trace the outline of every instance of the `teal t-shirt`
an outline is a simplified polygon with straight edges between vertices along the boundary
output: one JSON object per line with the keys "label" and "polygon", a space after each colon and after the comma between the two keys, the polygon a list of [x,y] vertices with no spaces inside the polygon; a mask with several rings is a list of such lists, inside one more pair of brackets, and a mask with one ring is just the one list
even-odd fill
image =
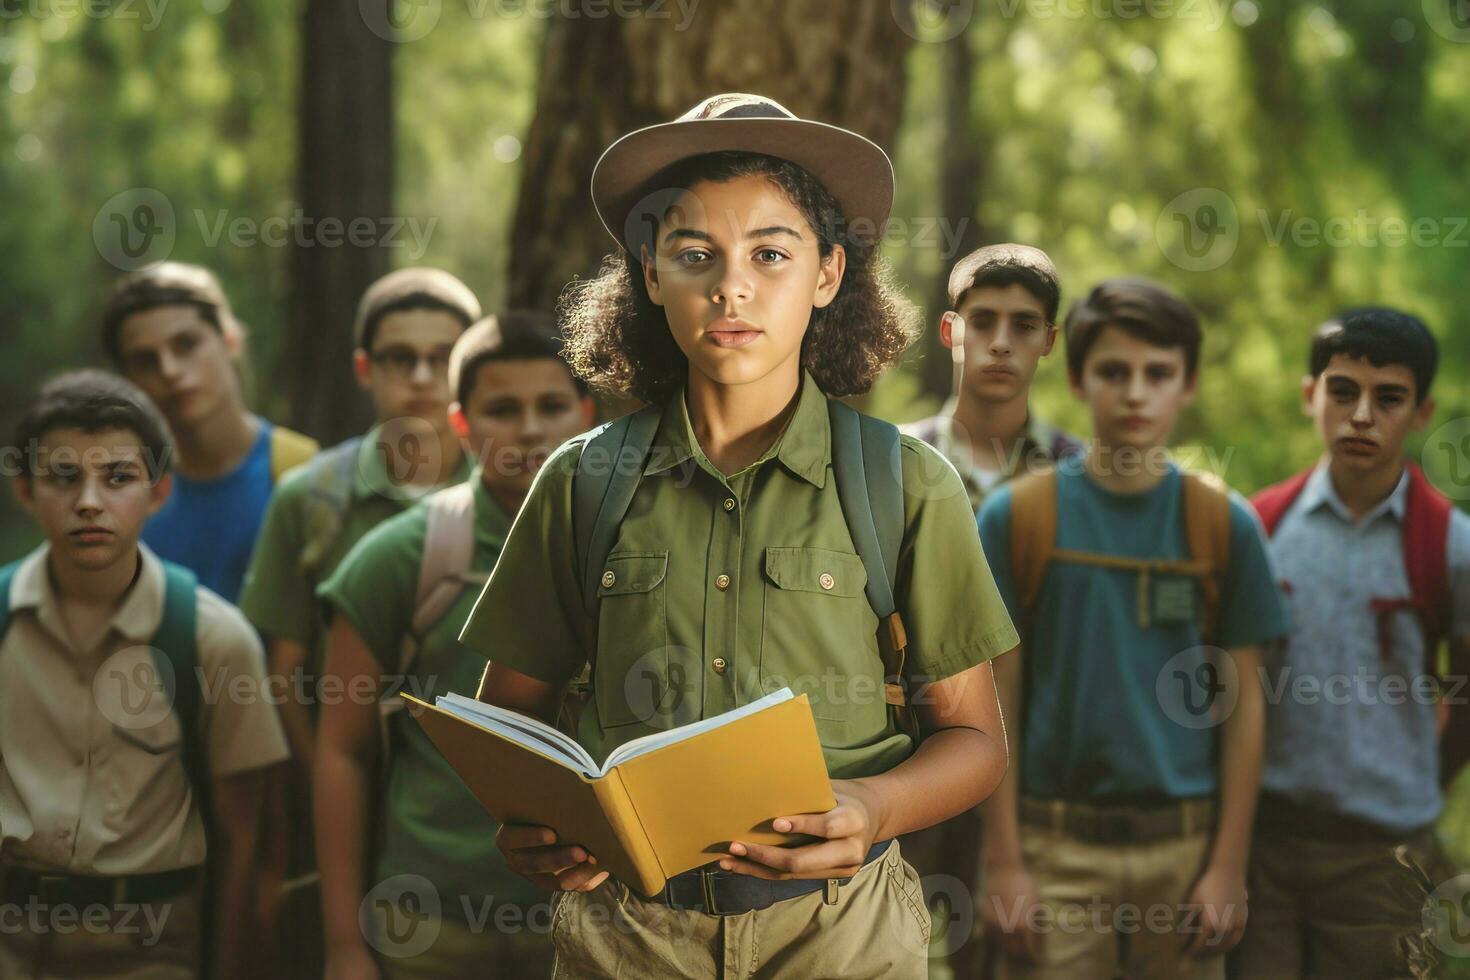
{"label": "teal t-shirt", "polygon": [[[1154,575],[1149,587],[1149,623],[1141,625],[1138,571],[1056,561],[1049,565],[1030,618],[1020,609],[1010,563],[1011,489],[1004,486],[989,496],[978,517],[983,547],[1002,597],[1022,632],[1026,666],[1024,735],[1021,750],[1021,789],[1026,796],[1098,801],[1160,801],[1209,795],[1217,791],[1219,726],[1201,712],[1219,675],[1213,674],[1198,626],[1202,600],[1196,582],[1186,577]],[[1058,463],[1057,548],[1146,559],[1188,559],[1181,472],[1174,465],[1156,486],[1142,493],[1122,494],[1103,489],[1084,473],[1080,456]],[[1232,492],[1229,563],[1220,602],[1220,623],[1215,645],[1223,649],[1268,643],[1287,633],[1286,615],[1260,527],[1248,504]]]}
{"label": "teal t-shirt", "polygon": [[[403,874],[423,875],[435,886],[446,918],[474,921],[506,902],[526,909],[548,897],[507,867],[494,839],[498,827],[422,730],[404,711],[394,716],[395,742],[387,789],[376,818],[380,836],[372,882]],[[358,542],[317,592],[329,611],[346,616],[388,675],[396,674],[401,639],[409,629],[414,613],[416,584],[427,531],[426,507],[422,503],[377,525]],[[427,633],[403,690],[426,701],[451,692],[474,697],[483,671],[485,660],[459,643],[458,636],[479,591],[471,585]],[[471,477],[475,486],[475,540],[471,569],[488,573],[495,565],[510,527],[510,518],[484,490],[478,468]]]}

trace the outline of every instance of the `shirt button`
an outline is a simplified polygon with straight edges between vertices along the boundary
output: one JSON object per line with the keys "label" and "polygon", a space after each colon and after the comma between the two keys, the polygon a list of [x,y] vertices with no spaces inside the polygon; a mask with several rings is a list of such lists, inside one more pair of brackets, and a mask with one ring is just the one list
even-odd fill
{"label": "shirt button", "polygon": [[610,588],[614,586],[616,582],[616,576],[613,571],[609,570],[604,572],[601,578],[601,584],[603,588]]}
{"label": "shirt button", "polygon": [[726,498],[723,502],[723,507],[726,512],[730,512],[734,510],[736,506],[736,502],[734,498]]}
{"label": "shirt button", "polygon": [[723,674],[727,667],[726,659],[719,657],[713,659],[712,664],[713,669],[718,673]]}
{"label": "shirt button", "polygon": [[723,591],[727,589],[731,582],[730,575],[722,573],[715,578],[715,585],[718,590]]}
{"label": "shirt button", "polygon": [[819,583],[822,589],[827,590],[831,590],[835,584],[835,578],[829,573],[824,572],[819,577]]}

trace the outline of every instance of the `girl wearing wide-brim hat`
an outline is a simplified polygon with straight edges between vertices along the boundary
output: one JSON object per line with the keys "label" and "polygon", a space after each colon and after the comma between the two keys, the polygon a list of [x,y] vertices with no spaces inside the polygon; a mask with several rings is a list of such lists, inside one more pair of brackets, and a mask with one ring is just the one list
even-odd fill
{"label": "girl wearing wide-brim hat", "polygon": [[648,432],[631,497],[603,560],[574,519],[579,461],[592,435],[566,443],[541,471],[461,639],[490,659],[479,697],[551,720],[569,683],[591,662],[591,696],[576,737],[595,757],[648,732],[720,714],[784,685],[809,697],[837,803],[826,813],[773,814],[775,830],[816,840],[787,848],[736,841],[709,867],[675,876],[658,896],[642,897],[598,867],[595,855],[545,828],[505,826],[498,839],[511,868],[560,893],[552,918],[558,976],[925,976],[930,924],[917,874],[900,856],[896,836],[946,820],[988,797],[1004,773],[1007,753],[989,661],[1019,642],[987,568],[961,479],[935,450],[828,399],[865,392],[917,334],[915,312],[894,290],[874,252],[893,199],[892,167],[882,150],[858,134],[795,116],[768,98],[730,93],[712,97],[675,121],[628,134],[603,153],[591,181],[598,214],[620,246],[597,278],[574,285],[566,298],[564,325],[572,367],[590,382],[650,403],[618,426]]}

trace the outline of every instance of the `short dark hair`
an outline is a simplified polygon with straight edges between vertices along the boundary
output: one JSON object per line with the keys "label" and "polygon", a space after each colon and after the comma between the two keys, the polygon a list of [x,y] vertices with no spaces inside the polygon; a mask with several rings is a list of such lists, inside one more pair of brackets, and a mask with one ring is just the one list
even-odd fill
{"label": "short dark hair", "polygon": [[[156,483],[170,472],[173,446],[168,427],[161,413],[142,391],[124,378],[100,370],[88,369],[63,374],[44,384],[13,432],[12,449],[24,460],[33,460],[34,449],[48,432],[63,428],[77,428],[89,434],[112,430],[128,430],[138,437],[151,482]],[[36,474],[28,464],[20,469],[20,477],[28,481]]]}
{"label": "short dark hair", "polygon": [[819,253],[824,260],[841,243],[847,256],[845,275],[836,296],[826,308],[814,309],[800,349],[800,362],[825,394],[836,397],[860,394],[922,333],[917,310],[897,289],[888,266],[876,255],[877,237],[850,226],[835,199],[811,173],[794,163],[768,155],[723,150],[683,159],[655,176],[644,186],[640,199],[653,203],[642,213],[630,214],[627,224],[640,236],[606,258],[597,277],[569,285],[561,300],[568,360],[576,374],[599,388],[658,404],[673,396],[687,378],[688,362],[671,335],[665,311],[647,296],[638,248],[650,241],[676,191],[704,181],[719,183],[755,175],[770,180],[799,210],[817,236]]}
{"label": "short dark hair", "polygon": [[1428,395],[1437,370],[1438,352],[1437,342],[1425,323],[1417,317],[1405,312],[1385,307],[1359,307],[1346,310],[1319,326],[1314,333],[1310,347],[1309,370],[1313,377],[1320,377],[1333,357],[1340,354],[1355,358],[1365,358],[1376,367],[1397,364],[1408,367],[1414,375],[1417,402],[1422,402]]}
{"label": "short dark hair", "polygon": [[120,279],[115,285],[102,313],[102,344],[109,358],[116,364],[120,364],[122,355],[120,342],[122,326],[133,315],[168,306],[189,306],[196,310],[202,320],[221,333],[241,329],[218,279],[213,272],[203,266],[169,261],[140,269]]}
{"label": "short dark hair", "polygon": [[952,310],[958,311],[968,290],[984,287],[1003,287],[1018,284],[1042,305],[1049,325],[1055,324],[1060,305],[1060,281],[1054,264],[1046,252],[1032,246],[1008,243],[981,247],[967,255],[954,265],[948,281],[948,292]]}
{"label": "short dark hair", "polygon": [[556,360],[566,370],[579,395],[587,395],[588,388],[585,381],[573,374],[564,357],[563,343],[553,315],[539,311],[513,310],[499,315],[486,317],[470,327],[456,343],[451,353],[448,372],[451,388],[460,404],[465,406],[474,387],[476,373],[481,365],[492,362],[522,360]]}
{"label": "short dark hair", "polygon": [[1104,327],[1115,326],[1151,345],[1164,348],[1182,348],[1187,380],[1192,380],[1197,372],[1202,333],[1198,316],[1185,300],[1159,283],[1139,277],[1121,277],[1102,281],[1069,309],[1064,326],[1068,370],[1074,380],[1080,379],[1087,353]]}

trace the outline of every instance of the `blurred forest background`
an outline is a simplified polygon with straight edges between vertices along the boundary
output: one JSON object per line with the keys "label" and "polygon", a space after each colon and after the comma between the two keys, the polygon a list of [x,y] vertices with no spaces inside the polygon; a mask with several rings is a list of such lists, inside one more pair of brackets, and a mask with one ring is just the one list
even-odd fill
{"label": "blurred forest background", "polygon": [[[361,429],[370,416],[349,375],[350,322],[357,295],[373,277],[402,264],[440,264],[466,279],[489,309],[551,304],[570,277],[590,273],[609,244],[594,218],[586,187],[598,151],[627,129],[669,119],[715,90],[760,91],[799,113],[858,128],[891,151],[900,191],[884,251],[930,326],[927,337],[871,394],[868,410],[898,422],[932,412],[948,392],[951,368],[933,336],[949,265],[976,244],[1013,239],[1047,248],[1064,274],[1064,306],[1101,277],[1134,272],[1164,280],[1196,304],[1208,328],[1200,394],[1176,441],[1211,448],[1217,470],[1246,493],[1311,462],[1318,446],[1296,403],[1309,331],[1338,308],[1367,302],[1398,305],[1425,317],[1443,344],[1436,422],[1413,446],[1438,484],[1462,502],[1470,498],[1470,97],[1470,4],[1464,0],[1295,2],[1276,0],[386,0],[92,0],[0,0],[0,420],[7,430],[40,379],[66,367],[101,362],[97,316],[110,285],[125,269],[170,256],[215,268],[250,332],[249,384],[259,411],[330,441]],[[1043,366],[1035,400],[1043,416],[1086,434],[1058,355]],[[0,505],[0,545],[11,556],[35,539],[8,497]],[[367,219],[371,244],[343,244],[316,221]],[[1447,814],[1457,841],[1470,843],[1464,799]]]}
{"label": "blurred forest background", "polygon": [[[1368,0],[1290,4],[1268,0],[517,0],[303,0],[0,0],[0,195],[6,214],[0,226],[0,417],[8,427],[39,379],[65,367],[101,361],[96,314],[122,270],[169,256],[216,268],[250,332],[250,385],[259,410],[330,441],[361,429],[369,414],[349,374],[351,308],[364,284],[391,267],[428,262],[456,271],[490,309],[552,303],[570,277],[592,271],[609,244],[590,210],[586,181],[599,150],[626,129],[668,119],[714,90],[759,90],[799,112],[858,128],[890,149],[898,176],[898,203],[884,250],[932,329],[867,401],[871,411],[900,422],[934,410],[951,382],[931,326],[944,304],[942,283],[956,255],[980,243],[1015,239],[1047,248],[1064,274],[1064,305],[1101,277],[1136,272],[1169,282],[1198,306],[1208,329],[1200,398],[1177,435],[1180,444],[1209,447],[1230,483],[1247,492],[1310,461],[1316,445],[1295,404],[1308,332],[1334,310],[1358,302],[1400,305],[1426,318],[1444,345],[1436,416],[1424,460],[1446,491],[1470,498],[1470,454],[1452,451],[1470,405],[1470,307],[1465,303],[1470,254],[1470,4],[1440,0],[1388,5]],[[1086,432],[1058,356],[1043,366],[1035,400],[1044,416]],[[369,246],[346,245],[313,218],[365,219]],[[0,540],[12,551],[29,539],[9,508]]]}

